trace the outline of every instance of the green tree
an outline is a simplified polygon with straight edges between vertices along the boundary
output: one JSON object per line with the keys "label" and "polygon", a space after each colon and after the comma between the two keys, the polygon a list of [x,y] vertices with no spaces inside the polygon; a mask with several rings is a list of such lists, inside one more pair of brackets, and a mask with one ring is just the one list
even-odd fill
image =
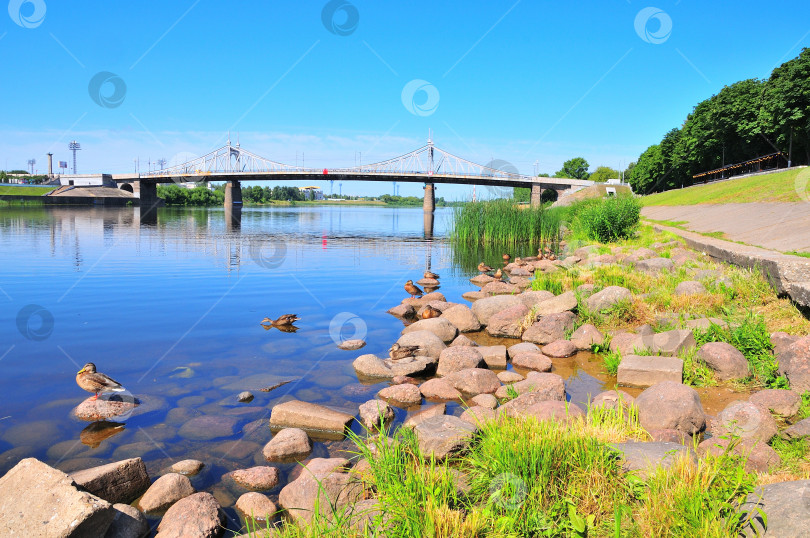
{"label": "green tree", "polygon": [[605,182],[609,179],[618,179],[620,175],[619,171],[606,166],[600,166],[590,175],[588,179],[597,182]]}
{"label": "green tree", "polygon": [[588,179],[589,174],[588,172],[589,164],[583,157],[576,157],[564,162],[562,169],[555,174],[555,177],[560,177],[578,179]]}
{"label": "green tree", "polygon": [[[792,136],[794,161],[810,163],[810,48],[804,48],[797,58],[791,60],[774,69],[765,86],[760,118],[763,126],[776,136],[776,144],[785,152],[789,151]],[[803,156],[800,160],[796,158],[796,154]]]}
{"label": "green tree", "polygon": [[[627,179],[636,193],[645,194],[652,192],[659,180],[666,172],[660,145],[653,145],[648,148],[639,158],[637,163],[631,171],[630,175]],[[661,187],[656,190],[663,190]]]}

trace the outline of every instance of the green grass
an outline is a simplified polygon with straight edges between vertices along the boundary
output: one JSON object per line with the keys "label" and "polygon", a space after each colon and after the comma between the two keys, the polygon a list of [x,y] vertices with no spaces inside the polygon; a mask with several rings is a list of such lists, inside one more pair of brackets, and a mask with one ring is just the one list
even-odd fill
{"label": "green grass", "polygon": [[633,233],[637,227],[640,219],[640,212],[641,204],[636,197],[626,195],[613,198],[583,201],[572,205],[568,210],[573,237],[607,243],[632,237]]}
{"label": "green grass", "polygon": [[781,459],[781,465],[773,472],[785,472],[799,474],[807,467],[808,463],[807,457],[810,452],[810,441],[806,438],[786,440],[778,436],[771,440],[771,446],[779,455]]}
{"label": "green grass", "polygon": [[0,185],[0,195],[9,196],[41,196],[53,191],[57,188],[53,186],[18,186]]}
{"label": "green grass", "polygon": [[808,258],[810,258],[810,252],[790,251],[786,252],[785,253],[785,254],[803,257]]}
{"label": "green grass", "polygon": [[801,396],[802,399],[799,410],[797,414],[800,420],[810,417],[810,391],[805,391]]}
{"label": "green grass", "polygon": [[797,168],[772,173],[718,182],[705,185],[698,185],[682,189],[677,189],[642,197],[642,202],[644,206],[716,204],[762,202],[798,202],[803,200],[799,197],[799,193],[804,191],[796,188],[797,177],[805,168]]}
{"label": "green grass", "polygon": [[484,244],[515,245],[529,242],[534,246],[549,245],[556,250],[560,239],[560,228],[564,211],[561,207],[552,209],[543,207],[535,208],[523,207],[511,200],[494,200],[488,201],[469,202],[454,209],[452,228],[449,236],[453,242],[459,244]]}
{"label": "green grass", "polygon": [[618,367],[621,361],[621,356],[619,352],[615,351],[609,351],[603,355],[603,363],[608,374],[612,376],[616,376],[618,371]]}

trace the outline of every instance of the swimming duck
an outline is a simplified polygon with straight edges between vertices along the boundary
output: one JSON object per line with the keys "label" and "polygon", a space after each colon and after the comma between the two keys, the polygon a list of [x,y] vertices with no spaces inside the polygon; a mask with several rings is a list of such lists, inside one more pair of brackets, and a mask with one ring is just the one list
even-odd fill
{"label": "swimming duck", "polygon": [[263,324],[269,324],[278,327],[282,327],[289,326],[300,319],[297,315],[293,314],[285,314],[274,320],[268,317],[264,318],[261,322]]}
{"label": "swimming duck", "polygon": [[97,400],[100,393],[107,392],[122,392],[125,390],[122,385],[105,374],[96,371],[96,366],[92,363],[88,363],[76,374],[76,382],[83,390],[96,394],[91,400]]}
{"label": "swimming duck", "polygon": [[394,343],[389,350],[389,354],[392,360],[397,360],[402,359],[414,356],[417,351],[419,350],[419,346],[402,346],[398,343]]}
{"label": "swimming duck", "polygon": [[438,317],[442,315],[441,311],[427,304],[423,310],[422,309],[421,315],[422,319],[429,319]]}
{"label": "swimming duck", "polygon": [[489,266],[482,262],[478,265],[477,269],[482,273],[487,273],[492,271],[493,269]]}
{"label": "swimming duck", "polygon": [[404,286],[405,291],[411,295],[411,297],[421,296],[425,294],[418,286],[414,285],[412,280],[408,280]]}
{"label": "swimming duck", "polygon": [[428,270],[427,269],[424,273],[424,278],[429,279],[433,279],[438,280],[441,276]]}

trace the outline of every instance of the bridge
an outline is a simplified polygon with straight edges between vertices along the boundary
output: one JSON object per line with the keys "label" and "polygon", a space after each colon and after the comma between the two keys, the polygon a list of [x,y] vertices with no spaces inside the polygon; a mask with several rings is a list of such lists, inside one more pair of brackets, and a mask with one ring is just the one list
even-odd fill
{"label": "bridge", "polygon": [[210,182],[225,182],[225,206],[241,205],[241,182],[266,180],[279,181],[376,181],[425,183],[424,210],[432,214],[435,207],[435,184],[452,184],[531,188],[531,205],[539,207],[543,189],[563,190],[572,189],[578,190],[595,184],[591,181],[565,178],[549,178],[530,176],[481,165],[451,154],[435,146],[430,138],[424,146],[409,153],[385,161],[348,168],[307,168],[288,165],[264,158],[242,148],[239,144],[232,145],[229,138],[225,145],[201,157],[167,168],[140,174],[120,174],[111,176],[120,188],[138,194],[142,206],[151,206],[158,202],[156,184],[161,183]]}

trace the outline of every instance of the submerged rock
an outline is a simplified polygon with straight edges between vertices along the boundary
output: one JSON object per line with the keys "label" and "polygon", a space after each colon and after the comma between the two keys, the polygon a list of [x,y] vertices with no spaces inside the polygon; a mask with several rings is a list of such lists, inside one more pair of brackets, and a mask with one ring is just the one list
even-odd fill
{"label": "submerged rock", "polygon": [[272,427],[290,427],[308,430],[328,431],[342,433],[349,424],[354,420],[353,416],[341,411],[337,411],[321,405],[297,400],[291,400],[274,406],[271,412],[270,423]]}
{"label": "submerged rock", "polygon": [[365,340],[359,339],[352,339],[346,340],[341,342],[337,347],[343,350],[355,350],[363,348],[366,344]]}

